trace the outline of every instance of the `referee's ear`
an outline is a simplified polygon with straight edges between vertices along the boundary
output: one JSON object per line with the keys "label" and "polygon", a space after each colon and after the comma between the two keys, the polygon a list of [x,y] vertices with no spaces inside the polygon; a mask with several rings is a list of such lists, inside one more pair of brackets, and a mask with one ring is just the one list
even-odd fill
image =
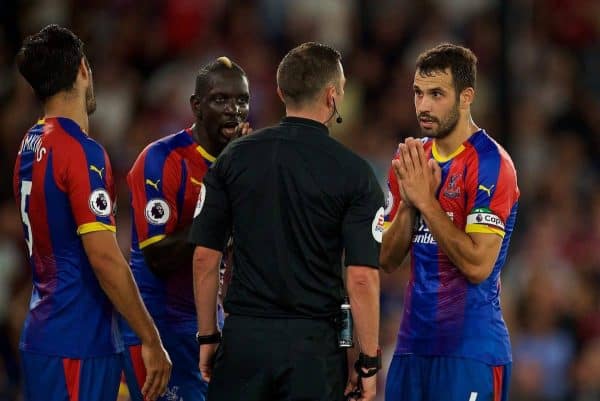
{"label": "referee's ear", "polygon": [[285,98],[279,86],[277,86],[277,93],[280,99],[284,104],[286,103]]}

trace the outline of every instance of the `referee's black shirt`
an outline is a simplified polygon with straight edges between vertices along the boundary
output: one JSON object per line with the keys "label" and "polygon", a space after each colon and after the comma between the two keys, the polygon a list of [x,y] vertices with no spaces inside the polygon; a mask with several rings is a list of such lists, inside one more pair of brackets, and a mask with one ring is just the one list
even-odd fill
{"label": "referee's black shirt", "polygon": [[362,265],[377,268],[383,224],[383,194],[370,167],[364,160],[330,137],[326,126],[313,120],[286,116],[279,125],[263,129],[229,144],[205,176],[189,240],[198,245],[221,251],[232,233],[234,242],[234,271],[225,300],[225,310],[230,314],[261,317],[316,318],[333,316],[339,311],[343,286],[341,261],[343,256],[346,265]]}

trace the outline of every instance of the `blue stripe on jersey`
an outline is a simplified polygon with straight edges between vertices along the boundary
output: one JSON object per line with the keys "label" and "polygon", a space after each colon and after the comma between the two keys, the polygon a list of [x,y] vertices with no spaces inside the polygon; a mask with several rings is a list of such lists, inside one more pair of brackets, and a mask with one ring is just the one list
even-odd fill
{"label": "blue stripe on jersey", "polygon": [[[476,152],[478,157],[478,179],[477,186],[482,185],[490,190],[489,194],[485,191],[478,188],[476,193],[476,197],[473,208],[489,208],[491,200],[497,187],[500,168],[501,158],[499,150],[496,144],[482,130],[475,134],[469,140]],[[468,209],[467,213],[471,212]]]}
{"label": "blue stripe on jersey", "polygon": [[[144,162],[144,175],[145,179],[150,180],[155,183],[158,189],[151,185],[145,183],[144,185],[146,197],[146,202],[156,198],[164,198],[162,189],[163,181],[163,171],[165,162],[171,151],[165,151],[163,146],[151,146],[147,151]],[[165,227],[161,225],[148,224],[148,232],[147,239],[158,235],[164,234]]]}
{"label": "blue stripe on jersey", "polygon": [[186,164],[184,158],[181,161],[181,178],[179,188],[177,194],[177,201],[178,219],[178,223],[180,222],[183,212],[182,214],[184,203],[186,186],[187,178],[187,169]]}

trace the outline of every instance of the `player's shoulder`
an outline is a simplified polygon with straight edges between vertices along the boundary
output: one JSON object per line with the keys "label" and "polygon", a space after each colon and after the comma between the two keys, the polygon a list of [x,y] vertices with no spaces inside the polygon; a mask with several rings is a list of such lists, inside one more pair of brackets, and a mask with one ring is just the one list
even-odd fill
{"label": "player's shoulder", "polygon": [[50,126],[47,133],[54,138],[53,145],[58,148],[56,154],[61,155],[67,160],[73,160],[84,155],[87,159],[96,160],[104,159],[106,153],[104,147],[94,139],[85,133],[77,123],[68,118],[58,117],[46,122]]}
{"label": "player's shoulder", "polygon": [[487,161],[496,161],[500,160],[500,163],[507,164],[514,168],[514,166],[511,158],[507,151],[484,130],[482,129],[472,135],[472,137],[468,140],[472,147],[473,153],[477,155],[479,163],[483,163]]}
{"label": "player's shoulder", "polygon": [[181,147],[189,146],[193,140],[189,134],[184,130],[177,132],[158,139],[150,143],[143,149],[138,158],[150,158],[157,161],[166,159],[169,156],[177,149]]}

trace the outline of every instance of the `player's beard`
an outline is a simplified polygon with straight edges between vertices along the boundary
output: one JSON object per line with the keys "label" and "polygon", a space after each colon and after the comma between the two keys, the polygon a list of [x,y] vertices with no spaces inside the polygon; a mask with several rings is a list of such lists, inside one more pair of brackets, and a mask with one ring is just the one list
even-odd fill
{"label": "player's beard", "polygon": [[428,137],[441,139],[449,135],[456,127],[459,121],[460,117],[459,108],[459,103],[457,99],[453,106],[444,119],[440,121],[440,120],[427,114],[421,114],[418,118],[425,116],[433,120],[438,124],[438,128],[429,130],[421,128],[421,131],[423,135]]}
{"label": "player's beard", "polygon": [[91,82],[90,85],[86,90],[85,96],[86,108],[87,114],[89,115],[93,114],[96,109],[96,101],[93,88],[93,84]]}

